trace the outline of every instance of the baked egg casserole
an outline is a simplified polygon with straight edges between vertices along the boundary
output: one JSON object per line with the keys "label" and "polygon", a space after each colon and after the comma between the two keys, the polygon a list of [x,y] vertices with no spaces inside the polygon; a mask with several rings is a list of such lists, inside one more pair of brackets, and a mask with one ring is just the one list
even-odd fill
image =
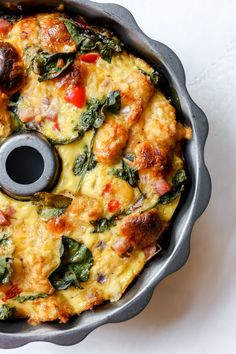
{"label": "baked egg casserole", "polygon": [[159,72],[143,60],[126,51],[125,46],[109,29],[90,24],[82,17],[65,13],[62,8],[52,11],[27,14],[19,10],[5,10],[0,12],[0,143],[17,133],[36,132],[44,136],[59,155],[61,163],[61,173],[52,190],[39,192],[31,196],[29,200],[17,200],[0,189],[0,320],[26,318],[33,325],[49,321],[67,322],[71,316],[77,315],[107,301],[115,302],[119,300],[127,288],[140,273],[148,261],[162,251],[162,239],[168,237],[168,227],[179,203],[187,181],[182,151],[183,141],[191,139],[192,131],[177,119],[171,100],[162,88]]}

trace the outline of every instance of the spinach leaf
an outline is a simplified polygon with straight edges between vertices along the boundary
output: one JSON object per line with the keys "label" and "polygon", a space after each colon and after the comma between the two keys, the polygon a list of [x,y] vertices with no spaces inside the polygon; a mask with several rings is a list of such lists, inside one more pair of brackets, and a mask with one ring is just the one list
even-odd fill
{"label": "spinach leaf", "polygon": [[63,195],[55,194],[44,192],[40,192],[35,194],[34,195],[31,199],[34,205],[45,207],[62,208],[66,208],[71,204],[73,199]]}
{"label": "spinach leaf", "polygon": [[177,197],[181,196],[181,194],[184,190],[187,177],[184,169],[180,169],[176,174],[173,179],[172,182],[173,186],[171,190],[171,191],[162,196],[149,207],[147,209],[140,211],[140,214],[142,214],[157,207],[160,204],[165,205],[170,203],[176,199]]}
{"label": "spinach leaf", "polygon": [[34,195],[31,199],[32,203],[37,206],[38,212],[41,218],[47,221],[51,219],[59,216],[63,214],[67,208],[72,202],[73,199],[66,196],[43,192],[39,192]]}
{"label": "spinach leaf", "polygon": [[173,179],[172,184],[173,182],[173,186],[170,192],[167,193],[161,197],[160,196],[159,203],[165,205],[173,201],[178,197],[179,197],[184,190],[185,186],[185,181],[186,183],[187,177],[185,171],[182,169],[178,171]]}
{"label": "spinach leaf", "polygon": [[78,129],[77,125],[74,129],[75,134],[72,137],[68,138],[56,139],[52,139],[48,138],[49,142],[53,145],[66,145],[70,144],[75,141],[83,138],[84,134],[85,133],[81,130],[78,130]]}
{"label": "spinach leaf", "polygon": [[8,257],[2,256],[0,256],[0,283],[5,284],[7,284],[10,280],[10,278],[12,274],[12,259]]}
{"label": "spinach leaf", "polygon": [[83,30],[79,23],[76,23],[76,22],[72,20],[67,18],[61,17],[61,19],[66,27],[71,36],[76,44],[79,45],[80,45],[81,41],[79,38],[79,33],[80,35],[83,31]]}
{"label": "spinach leaf", "polygon": [[110,229],[115,226],[117,221],[124,216],[126,216],[130,214],[128,211],[129,210],[121,210],[119,211],[111,217],[109,218],[103,218],[96,220],[90,221],[90,223],[94,228],[93,232],[91,233],[102,233]]}
{"label": "spinach leaf", "polygon": [[84,152],[77,157],[74,164],[73,171],[76,176],[82,174],[85,166],[88,162],[87,171],[89,171],[95,168],[97,164],[95,157],[95,156],[91,151],[91,156],[89,153],[89,149],[87,145],[84,148]]}
{"label": "spinach leaf", "polygon": [[138,183],[139,179],[139,175],[137,170],[133,168],[131,168],[123,159],[122,161],[122,167],[119,169],[114,169],[112,172],[113,175],[125,181],[130,184],[130,186],[135,187],[139,190],[140,194],[143,196],[144,200],[146,197],[145,193],[142,191]]}
{"label": "spinach leaf", "polygon": [[65,18],[61,18],[74,41],[77,44],[79,53],[98,52],[105,61],[111,62],[113,55],[122,51],[123,45],[117,37],[113,36],[111,32],[105,31],[100,31],[99,29],[85,28],[71,19]]}
{"label": "spinach leaf", "polygon": [[145,209],[138,212],[141,214],[142,214],[153,209],[157,207],[160,202],[160,199],[157,200],[151,205]]}
{"label": "spinach leaf", "polygon": [[[105,98],[101,100],[95,99],[91,99],[88,103],[87,109],[81,116],[80,123],[80,127],[84,133],[92,129],[96,129],[100,128],[103,124],[105,120],[105,116],[107,111],[115,114],[119,113],[119,112],[121,108],[121,98],[120,91],[112,91],[107,98]],[[79,127],[78,130],[80,130]]]}
{"label": "spinach leaf", "polygon": [[143,70],[140,68],[139,67],[139,71],[144,75],[148,77],[149,77],[150,80],[155,87],[157,87],[159,82],[159,75],[158,71],[154,70],[153,71],[152,73],[148,73]]}
{"label": "spinach leaf", "polygon": [[11,123],[11,128],[12,132],[23,132],[27,130],[27,125],[21,121],[19,117],[17,112],[18,110],[18,104],[20,96],[20,93],[18,92],[16,93],[10,97],[8,104],[7,109],[10,113]]}
{"label": "spinach leaf", "polygon": [[103,107],[103,109],[107,109],[109,111],[114,114],[118,114],[121,108],[121,98],[120,91],[118,90],[114,91],[112,91],[107,98],[105,103]]}
{"label": "spinach leaf", "polygon": [[81,175],[84,169],[84,166],[88,159],[88,147],[87,144],[84,148],[84,152],[77,157],[74,164],[73,171],[76,176],[79,175]]}
{"label": "spinach leaf", "polygon": [[46,221],[47,221],[54,218],[61,216],[66,210],[66,208],[51,208],[47,207],[49,208],[43,208],[40,212],[39,214],[42,219]]}
{"label": "spinach leaf", "polygon": [[17,114],[18,113],[11,112],[11,122],[12,132],[18,133],[21,132],[25,132],[27,129],[27,125],[22,122]]}
{"label": "spinach leaf", "polygon": [[62,236],[61,258],[61,262],[58,268],[50,275],[49,280],[54,288],[58,290],[64,290],[71,286],[75,286],[77,288],[81,288],[80,283],[88,281],[89,277],[90,270],[93,265],[93,257],[91,252],[85,245],[74,240],[66,236]]}
{"label": "spinach leaf", "polygon": [[48,80],[50,80],[58,77],[59,76],[71,65],[75,58],[75,54],[73,53],[61,53],[51,54],[44,52],[40,52],[33,58],[32,63],[32,68],[34,72],[35,73],[39,75],[38,81],[41,82]]}
{"label": "spinach leaf", "polygon": [[136,169],[132,168],[123,160],[122,161],[122,167],[119,169],[114,169],[112,172],[113,175],[127,182],[133,187],[137,187],[138,185],[139,175],[138,177],[138,172]]}
{"label": "spinach leaf", "polygon": [[180,171],[179,169],[175,176],[173,180],[173,184],[175,187],[180,186],[184,185],[183,184],[187,179],[186,173],[184,169],[181,169]]}
{"label": "spinach leaf", "polygon": [[78,171],[75,171],[81,176],[80,179],[78,188],[78,192],[80,189],[83,181],[87,172],[88,171],[92,170],[96,165],[95,156],[93,153],[94,142],[96,133],[96,130],[94,130],[93,133],[90,143],[89,149],[86,145],[85,152],[85,156],[79,158],[80,161],[79,161],[77,165]]}
{"label": "spinach leaf", "polygon": [[109,219],[103,218],[98,220],[92,221],[90,222],[94,229],[93,233],[102,233],[110,229],[116,225],[114,216],[113,217]]}
{"label": "spinach leaf", "polygon": [[82,114],[80,120],[80,126],[83,131],[86,132],[94,128],[94,129],[98,129],[103,124],[105,120],[105,116],[101,110],[104,104],[103,101],[100,101],[96,99],[91,99],[88,103],[87,110],[83,113]]}
{"label": "spinach leaf", "polygon": [[14,300],[18,301],[19,303],[23,303],[27,301],[32,301],[36,299],[42,298],[46,298],[50,295],[46,294],[39,294],[35,295],[24,295],[15,297]]}
{"label": "spinach leaf", "polygon": [[4,234],[0,235],[0,246],[6,246],[8,242],[10,236],[8,235],[10,234]]}
{"label": "spinach leaf", "polygon": [[0,320],[2,321],[12,319],[14,315],[14,312],[15,308],[10,308],[8,305],[4,304],[0,307]]}
{"label": "spinach leaf", "polygon": [[157,71],[153,71],[149,76],[152,83],[155,87],[158,85],[159,81],[159,73]]}

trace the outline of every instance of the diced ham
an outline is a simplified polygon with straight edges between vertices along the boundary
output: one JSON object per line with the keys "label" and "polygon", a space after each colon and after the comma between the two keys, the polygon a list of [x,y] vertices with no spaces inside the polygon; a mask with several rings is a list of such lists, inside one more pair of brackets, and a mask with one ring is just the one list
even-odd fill
{"label": "diced ham", "polygon": [[16,212],[16,211],[13,206],[8,206],[4,212],[1,209],[0,212],[0,226],[9,226],[11,222],[10,223],[10,219]]}
{"label": "diced ham", "polygon": [[129,248],[130,246],[126,239],[122,237],[123,238],[119,238],[112,246],[112,249],[119,255],[121,256],[125,254]]}
{"label": "diced ham", "polygon": [[143,251],[147,260],[148,260],[153,256],[155,255],[156,251],[156,246],[154,245],[150,245],[143,249]]}
{"label": "diced ham", "polygon": [[2,211],[0,209],[0,226],[9,226],[10,224],[10,222],[7,215]]}
{"label": "diced ham", "polygon": [[5,213],[5,215],[9,218],[11,218],[14,214],[15,216],[16,211],[14,207],[10,205],[6,208]]}
{"label": "diced ham", "polygon": [[108,207],[108,211],[112,213],[115,212],[120,209],[121,206],[119,201],[115,199],[114,199],[110,201],[109,200]]}
{"label": "diced ham", "polygon": [[165,179],[160,177],[159,179],[155,180],[152,184],[154,191],[160,196],[161,196],[167,193],[171,190],[171,186]]}

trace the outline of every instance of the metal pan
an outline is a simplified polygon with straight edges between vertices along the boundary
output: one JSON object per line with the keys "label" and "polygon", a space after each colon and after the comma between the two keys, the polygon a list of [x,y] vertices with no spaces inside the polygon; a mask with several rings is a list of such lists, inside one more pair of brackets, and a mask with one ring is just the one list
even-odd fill
{"label": "metal pan", "polygon": [[[0,348],[15,348],[34,341],[46,341],[55,343],[59,345],[70,345],[80,342],[94,329],[106,323],[119,322],[129,319],[141,312],[151,299],[154,289],[161,280],[184,265],[189,255],[190,249],[190,238],[193,225],[207,207],[211,192],[211,182],[209,174],[204,162],[204,147],[208,132],[208,123],[205,115],[197,105],[191,99],[186,89],[184,69],[180,61],[174,52],[165,45],[146,36],[138,26],[130,12],[123,7],[113,4],[102,4],[91,2],[87,0],[67,0],[61,1],[51,0],[22,0],[9,2],[14,3],[19,3],[25,6],[35,8],[36,5],[45,6],[58,5],[63,2],[68,9],[88,17],[102,25],[109,25],[117,34],[130,50],[146,60],[151,64],[158,67],[168,84],[169,92],[174,92],[176,107],[187,125],[191,126],[193,131],[193,139],[187,143],[184,153],[190,180],[189,190],[176,214],[170,230],[170,244],[167,250],[161,258],[154,258],[144,270],[137,280],[129,289],[120,301],[114,304],[107,304],[99,307],[92,312],[86,312],[82,316],[74,318],[67,325],[61,325],[56,323],[44,324],[35,327],[29,326],[25,320],[0,323]],[[5,0],[0,0],[0,5],[5,3]]]}

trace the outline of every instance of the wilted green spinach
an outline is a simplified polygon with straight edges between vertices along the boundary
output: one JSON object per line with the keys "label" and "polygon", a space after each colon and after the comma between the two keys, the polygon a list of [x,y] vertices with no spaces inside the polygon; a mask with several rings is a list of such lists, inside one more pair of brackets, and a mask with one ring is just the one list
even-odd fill
{"label": "wilted green spinach", "polygon": [[179,197],[184,190],[187,177],[184,169],[182,169],[178,171],[173,179],[172,184],[173,182],[173,186],[171,190],[171,191],[162,196],[159,200],[159,204],[167,204],[173,201],[178,197]]}
{"label": "wilted green spinach", "polygon": [[8,243],[10,235],[8,234],[1,234],[0,237],[0,246],[6,246]]}
{"label": "wilted green spinach", "polygon": [[155,87],[157,87],[159,82],[159,75],[158,71],[154,70],[152,73],[148,73],[140,68],[139,67],[139,71],[144,75],[148,77],[149,77],[150,80]]}
{"label": "wilted green spinach", "polygon": [[72,198],[63,195],[51,194],[53,193],[39,192],[41,193],[36,193],[31,199],[32,203],[37,206],[37,209],[39,214],[42,219],[46,220],[46,221],[56,217],[62,215],[68,207],[72,202]]}
{"label": "wilted green spinach", "polygon": [[78,52],[82,54],[92,52],[98,52],[105,61],[111,62],[113,55],[122,51],[123,45],[117,37],[113,36],[111,32],[93,28],[85,28],[78,23],[70,19],[62,17],[61,19],[64,23],[67,29],[74,41],[78,47]]}
{"label": "wilted green spinach", "polygon": [[86,170],[89,171],[95,168],[97,163],[95,157],[95,155],[91,152],[90,154],[90,150],[87,145],[84,148],[84,152],[77,157],[74,164],[73,171],[76,176],[82,174],[85,166],[87,163],[87,167]]}
{"label": "wilted green spinach", "polygon": [[104,218],[97,220],[89,222],[91,223],[91,224],[94,228],[93,233],[102,233],[108,230],[116,225],[114,216],[113,218],[108,219]]}
{"label": "wilted green spinach", "polygon": [[54,288],[58,290],[64,290],[71,286],[75,286],[77,288],[81,288],[80,283],[88,281],[89,277],[90,270],[93,265],[93,257],[91,252],[85,245],[74,240],[66,236],[62,236],[62,240],[60,258],[61,256],[61,262],[58,268],[50,275],[49,280]]}
{"label": "wilted green spinach", "polygon": [[10,280],[10,278],[12,274],[12,258],[4,256],[0,256],[0,283],[5,284],[7,284]]}
{"label": "wilted green spinach", "polygon": [[184,169],[178,170],[172,181],[173,186],[172,187],[171,191],[162,196],[155,201],[152,205],[145,209],[140,211],[140,215],[155,208],[160,204],[165,205],[170,203],[176,199],[176,198],[181,196],[181,194],[184,190],[186,181],[187,181],[187,177]]}
{"label": "wilted green spinach", "polygon": [[83,154],[79,155],[75,162],[73,170],[75,175],[79,175],[80,179],[78,187],[78,191],[79,191],[82,185],[82,183],[87,172],[87,171],[91,170],[95,167],[97,163],[95,157],[93,153],[94,142],[96,133],[96,130],[94,130],[93,133],[90,143],[89,148],[86,144]]}
{"label": "wilted green spinach", "polygon": [[87,109],[81,116],[79,125],[78,130],[83,130],[81,131],[86,132],[92,129],[96,129],[100,128],[103,124],[105,120],[105,116],[107,111],[116,114],[120,112],[121,106],[121,98],[120,91],[116,90],[118,91],[113,91],[105,98],[101,100],[96,99],[92,99],[88,102]]}
{"label": "wilted green spinach", "polygon": [[117,169],[114,169],[112,172],[113,175],[129,183],[131,187],[136,187],[139,179],[138,172],[137,170],[131,167],[123,160],[122,161],[122,167]]}
{"label": "wilted green spinach", "polygon": [[23,303],[27,301],[32,301],[36,299],[42,298],[46,298],[50,295],[46,294],[39,294],[35,295],[23,295],[15,297],[14,300],[18,301],[19,303]]}
{"label": "wilted green spinach", "polygon": [[14,312],[15,308],[10,308],[8,305],[4,304],[0,307],[0,320],[2,321],[12,319],[14,315]]}
{"label": "wilted green spinach", "polygon": [[59,76],[71,65],[75,58],[75,54],[73,53],[61,53],[51,54],[44,52],[39,52],[33,59],[32,64],[32,68],[35,73],[39,75],[38,81],[41,82],[52,79],[56,78]]}

